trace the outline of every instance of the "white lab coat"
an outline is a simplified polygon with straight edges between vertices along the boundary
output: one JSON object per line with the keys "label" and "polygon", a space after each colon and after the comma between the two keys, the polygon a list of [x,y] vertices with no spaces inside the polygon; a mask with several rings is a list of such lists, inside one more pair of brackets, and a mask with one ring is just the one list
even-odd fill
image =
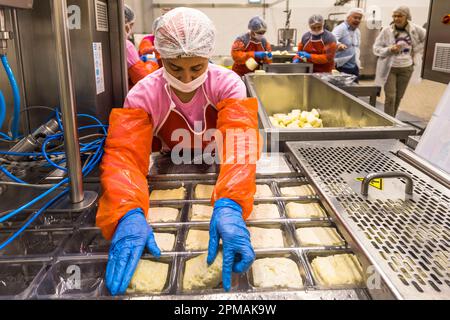
{"label": "white lab coat", "polygon": [[[394,24],[384,28],[378,36],[373,46],[373,52],[378,57],[376,73],[376,79],[375,81],[376,85],[383,87],[387,81],[393,62],[394,55],[390,50],[391,46],[396,44],[395,36],[394,32],[395,28]],[[423,54],[426,36],[426,30],[422,27],[409,22],[406,28],[410,35],[412,40],[414,68],[414,72],[410,82],[414,83],[419,83],[423,59]]]}

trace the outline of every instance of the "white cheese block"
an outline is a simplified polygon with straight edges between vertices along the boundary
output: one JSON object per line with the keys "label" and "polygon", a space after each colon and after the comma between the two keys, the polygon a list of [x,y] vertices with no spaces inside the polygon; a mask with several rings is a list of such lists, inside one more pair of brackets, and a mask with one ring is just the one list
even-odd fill
{"label": "white cheese block", "polygon": [[199,256],[189,260],[187,260],[184,273],[183,282],[183,288],[185,291],[200,290],[214,289],[218,287],[222,281],[222,265],[223,257],[221,252],[219,252],[213,264],[210,266],[207,265],[207,254],[203,254]]}
{"label": "white cheese block", "polygon": [[281,193],[283,196],[290,197],[312,196],[316,194],[313,188],[309,185],[304,185],[300,186],[288,187],[281,188]]}
{"label": "white cheese block", "polygon": [[159,233],[155,232],[154,234],[155,240],[158,246],[161,251],[171,251],[174,249],[175,241],[175,235],[170,233]]}
{"label": "white cheese block", "polygon": [[353,285],[362,285],[364,281],[363,278],[363,271],[361,266],[355,255],[349,254],[342,254],[340,255],[321,257],[317,257],[311,262],[313,273],[317,281],[324,286]]}
{"label": "white cheese block", "polygon": [[289,258],[265,258],[263,259],[259,259],[255,261],[252,267],[253,285],[259,288],[287,288],[298,289],[303,287],[303,282],[297,264]]}
{"label": "white cheese block", "polygon": [[255,198],[269,198],[273,196],[273,194],[271,190],[269,185],[265,184],[261,185],[257,185],[256,188]]}
{"label": "white cheese block", "polygon": [[254,249],[277,248],[284,248],[283,232],[279,229],[260,228],[254,227],[248,227],[251,238],[251,242],[254,248]]}
{"label": "white cheese block", "polygon": [[153,190],[150,195],[150,199],[151,201],[164,200],[184,200],[186,196],[186,189],[183,187],[181,187],[177,189],[157,190]]}
{"label": "white cheese block", "polygon": [[200,184],[195,187],[195,198],[198,199],[211,199],[215,186],[216,185],[202,185]]}
{"label": "white cheese block", "polygon": [[199,230],[191,229],[188,233],[186,241],[186,250],[191,251],[201,251],[206,250],[208,249],[209,241],[209,231],[205,230]]}
{"label": "white cheese block", "polygon": [[326,228],[316,227],[314,228],[300,228],[296,230],[296,235],[298,239],[302,246],[340,246],[345,244],[345,241],[341,238],[336,229],[332,228]]}
{"label": "white cheese block", "polygon": [[147,260],[140,260],[130,283],[127,293],[158,293],[163,290],[167,280],[169,268],[169,265],[165,263],[155,262]]}
{"label": "white cheese block", "polygon": [[212,217],[213,211],[213,206],[199,205],[193,204],[192,209],[191,221],[210,221]]}
{"label": "white cheese block", "polygon": [[176,222],[179,214],[179,210],[174,208],[164,207],[151,207],[149,210],[148,214],[147,219],[149,223],[159,223]]}
{"label": "white cheese block", "polygon": [[260,205],[255,205],[252,213],[249,217],[248,220],[252,220],[271,219],[275,219],[280,218],[280,216],[277,205],[275,204],[258,204]]}
{"label": "white cheese block", "polygon": [[324,211],[318,203],[299,203],[291,202],[286,205],[286,213],[288,217],[292,219],[311,218],[322,218],[326,217],[326,213]]}

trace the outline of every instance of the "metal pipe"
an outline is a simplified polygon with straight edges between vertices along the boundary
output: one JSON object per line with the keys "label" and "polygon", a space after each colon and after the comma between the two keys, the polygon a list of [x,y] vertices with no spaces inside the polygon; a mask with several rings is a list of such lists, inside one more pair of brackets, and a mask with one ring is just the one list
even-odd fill
{"label": "metal pipe", "polygon": [[[18,18],[17,9],[13,8],[11,16],[13,29],[14,39],[14,44],[17,62],[17,71],[16,75],[20,75],[16,78],[18,79],[21,96],[22,105],[26,107],[28,106],[28,104],[25,87],[25,75],[23,65],[24,65],[22,49],[22,43],[19,24]],[[32,127],[31,129],[30,121],[29,112],[26,112],[25,116],[26,124],[27,125],[23,125],[24,129],[26,126],[26,132],[31,133]]]}
{"label": "metal pipe", "polygon": [[125,20],[125,15],[124,11],[125,11],[124,1],[118,1],[118,6],[119,28],[119,35],[120,39],[124,39],[119,43],[121,55],[122,80],[123,99],[125,100],[125,98],[128,94],[129,89],[127,60],[126,53],[126,43]]}
{"label": "metal pipe", "polygon": [[71,64],[70,36],[67,24],[67,0],[51,0],[52,10],[52,17],[56,40],[56,60],[58,73],[59,85],[60,102],[62,113],[62,119],[64,127],[65,150],[66,154],[68,172],[70,180],[69,184],[70,188],[70,196],[72,203],[79,203],[84,200],[84,196],[82,180],[82,169],[78,136],[78,128],[76,112],[76,101],[73,82]]}
{"label": "metal pipe", "polygon": [[[252,4],[222,3],[154,3],[153,6],[155,8],[165,8],[167,7],[172,8],[179,7],[202,8],[243,8],[241,9],[248,8],[252,8],[265,7],[267,8],[271,6],[271,4]],[[287,0],[283,0],[280,2],[282,2]]]}
{"label": "metal pipe", "polygon": [[419,170],[430,176],[437,181],[445,186],[445,187],[450,188],[450,175],[442,170],[441,170],[413,152],[407,149],[403,149],[398,151],[397,155],[402,159]]}
{"label": "metal pipe", "polygon": [[408,174],[401,172],[385,172],[381,173],[371,173],[366,176],[363,181],[361,187],[361,194],[364,196],[368,196],[369,187],[372,180],[380,178],[402,178],[406,179],[406,194],[411,195],[413,195],[413,181],[412,177]]}
{"label": "metal pipe", "polygon": [[0,8],[0,54],[2,55],[6,55],[7,51],[7,40],[11,39],[10,35],[9,34],[6,29],[6,25],[5,8],[1,7]]}

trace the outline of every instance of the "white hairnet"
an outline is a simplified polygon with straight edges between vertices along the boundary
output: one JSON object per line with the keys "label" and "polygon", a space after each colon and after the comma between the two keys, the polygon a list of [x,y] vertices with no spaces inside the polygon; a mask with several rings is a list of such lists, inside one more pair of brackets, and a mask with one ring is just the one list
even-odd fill
{"label": "white hairnet", "polygon": [[248,29],[254,32],[266,31],[267,29],[267,25],[266,23],[261,17],[257,16],[255,17],[253,17],[249,22]]}
{"label": "white hairnet", "polygon": [[154,23],[155,45],[156,50],[160,53],[161,57],[166,59],[170,59],[186,57],[201,57],[210,58],[213,52],[215,43],[216,30],[211,20],[205,14],[198,10],[184,7],[180,7],[170,11],[159,19]]}
{"label": "white hairnet", "polygon": [[135,14],[133,10],[129,6],[125,4],[125,23],[131,23],[135,22]]}
{"label": "white hairnet", "polygon": [[412,20],[412,16],[409,7],[405,6],[406,5],[401,5],[394,9],[393,13],[399,13],[407,17],[407,20]]}
{"label": "white hairnet", "polygon": [[355,14],[359,14],[364,16],[364,10],[360,8],[353,8],[349,10],[347,14],[347,18],[348,18],[352,15]]}
{"label": "white hairnet", "polygon": [[308,21],[310,26],[315,24],[319,24],[319,23],[323,25],[324,25],[324,18],[322,16],[318,14],[315,14],[311,16]]}

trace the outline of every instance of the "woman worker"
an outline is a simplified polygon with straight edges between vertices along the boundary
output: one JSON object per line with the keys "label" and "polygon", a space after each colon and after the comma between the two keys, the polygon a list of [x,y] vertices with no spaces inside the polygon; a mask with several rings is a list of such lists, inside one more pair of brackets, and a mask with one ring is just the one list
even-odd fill
{"label": "woman worker", "polygon": [[238,37],[235,41],[232,47],[232,56],[234,63],[232,70],[242,77],[246,74],[255,71],[249,69],[246,64],[249,60],[254,59],[258,64],[267,63],[267,64],[271,63],[272,55],[271,51],[272,51],[270,44],[264,36],[267,30],[267,24],[261,17],[255,17],[250,20],[248,27],[250,31]]}
{"label": "woman worker", "polygon": [[[259,156],[257,105],[256,99],[246,99],[246,88],[240,78],[232,71],[207,63],[213,52],[215,37],[215,28],[207,16],[195,9],[176,8],[163,17],[155,31],[155,48],[161,55],[164,66],[141,81],[132,89],[126,99],[124,108],[112,110],[105,153],[101,166],[101,182],[103,191],[100,199],[96,222],[106,239],[112,239],[106,273],[106,285],[113,296],[125,293],[140,258],[145,248],[157,258],[160,254],[152,229],[147,222],[149,203],[149,191],[147,177],[151,150],[160,151],[162,146],[173,150],[181,141],[172,137],[175,130],[181,130],[194,140],[194,147],[198,139],[204,148],[213,139],[203,136],[211,129],[221,134],[223,147],[218,153],[221,159],[220,174],[211,199],[214,209],[210,225],[210,236],[207,263],[212,265],[218,253],[219,241],[223,241],[223,285],[225,290],[230,290],[232,272],[242,273],[248,270],[255,258],[245,220],[252,213],[253,200],[256,189],[256,161]],[[234,139],[241,140],[242,132],[253,131],[258,138],[252,139],[240,150]],[[233,151],[242,158],[238,164],[233,158]],[[233,135],[234,130],[238,130],[241,135]],[[191,144],[186,148],[193,149]]]}
{"label": "woman worker", "polygon": [[313,63],[315,73],[331,73],[335,65],[334,58],[336,53],[337,47],[335,36],[330,32],[324,29],[324,18],[320,15],[314,15],[309,18],[309,23],[310,31],[304,34],[301,41],[298,45],[298,53],[294,59],[294,63],[305,62]]}
{"label": "woman worker", "polygon": [[138,82],[145,77],[159,68],[158,64],[154,61],[143,62],[140,57],[136,48],[133,43],[129,40],[133,33],[133,29],[135,21],[135,15],[133,11],[129,6],[125,5],[125,19],[126,41],[126,46],[127,66],[128,70],[129,86],[132,87]]}

